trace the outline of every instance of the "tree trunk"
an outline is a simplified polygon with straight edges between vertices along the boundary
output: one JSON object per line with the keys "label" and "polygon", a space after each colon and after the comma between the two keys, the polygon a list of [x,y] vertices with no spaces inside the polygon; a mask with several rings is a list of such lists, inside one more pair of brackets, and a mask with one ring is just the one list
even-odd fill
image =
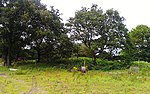
{"label": "tree trunk", "polygon": [[8,67],[11,66],[10,55],[8,53],[7,58],[7,65]]}
{"label": "tree trunk", "polygon": [[96,55],[95,51],[92,51],[93,57],[93,64],[96,65]]}
{"label": "tree trunk", "polygon": [[9,45],[8,49],[7,62],[7,66],[10,67],[11,65],[11,47]]}
{"label": "tree trunk", "polygon": [[10,49],[10,48],[9,46],[6,50],[6,53],[4,57],[5,63],[4,61],[4,66],[6,66],[10,67],[11,65],[10,52],[11,54]]}
{"label": "tree trunk", "polygon": [[37,51],[38,58],[37,56],[38,61],[37,59],[38,64],[40,61],[41,63],[41,53],[39,49]]}
{"label": "tree trunk", "polygon": [[4,62],[3,66],[6,66],[7,60],[7,54],[3,56]]}

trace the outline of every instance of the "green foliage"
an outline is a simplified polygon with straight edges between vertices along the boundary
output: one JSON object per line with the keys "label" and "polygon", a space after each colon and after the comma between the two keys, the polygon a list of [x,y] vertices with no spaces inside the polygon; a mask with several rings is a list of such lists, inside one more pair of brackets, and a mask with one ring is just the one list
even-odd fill
{"label": "green foliage", "polygon": [[5,2],[1,2],[2,4],[1,11],[0,34],[0,55],[2,54],[3,57],[5,61],[5,65],[10,66],[13,60],[15,60],[20,57],[33,59],[37,58],[37,62],[44,61],[49,62],[53,59],[57,59],[61,58],[68,57],[71,55],[72,49],[72,44],[69,39],[67,35],[67,31],[64,29],[64,25],[61,21],[59,10],[55,9],[53,8],[55,7],[51,7],[51,10],[46,9],[46,6],[40,3],[40,0],[30,1],[32,0],[8,0]]}
{"label": "green foliage", "polygon": [[3,72],[8,71],[8,68],[3,66],[0,66],[0,72]]}
{"label": "green foliage", "polygon": [[[106,58],[109,57],[108,55],[114,56],[120,52],[118,51],[125,48],[124,42],[125,43],[127,35],[127,30],[123,22],[125,19],[119,15],[118,11],[111,9],[106,10],[106,12],[102,12],[104,11],[96,5],[92,5],[92,7],[90,8],[83,7],[83,8],[75,13],[75,17],[69,19],[67,24],[66,25],[70,33],[71,39],[74,41],[81,41],[88,49],[90,53],[90,57],[93,57],[93,63],[96,64],[96,53],[98,53],[102,55],[101,56],[102,58]],[[108,53],[107,55],[105,54],[104,53]],[[85,50],[84,51],[85,53]],[[107,52],[106,51],[107,49]]]}
{"label": "green foliage", "polygon": [[17,75],[26,75],[28,71],[22,70],[18,70],[14,73]]}
{"label": "green foliage", "polygon": [[[61,20],[59,11],[53,7],[49,10],[38,0],[4,0],[0,2],[0,15],[1,13],[0,20],[0,55],[4,60],[4,65],[9,66],[17,61],[20,57],[28,60],[26,61],[21,61],[21,63],[26,63],[29,59],[34,60],[38,62],[45,62],[52,63],[52,65],[62,64],[59,66],[65,68],[69,66],[79,66],[83,65],[83,62],[86,62],[90,69],[98,69],[107,70],[120,69],[124,68],[129,67],[132,60],[138,60],[149,61],[150,55],[149,49],[150,45],[150,28],[144,25],[140,25],[127,34],[127,30],[124,23],[124,17],[119,16],[119,12],[113,9],[109,9],[104,12],[103,9],[99,8],[95,3],[89,8],[83,7],[75,13],[75,17],[70,18],[65,27]],[[74,58],[65,59],[71,56],[70,55],[80,57],[76,59]],[[82,44],[76,44],[79,40]],[[79,58],[84,56],[89,58]],[[70,38],[68,38],[68,34],[70,34]],[[115,60],[115,57],[120,58]],[[102,58],[96,60],[97,58]],[[108,59],[104,61],[103,59]],[[121,54],[118,53],[121,51]],[[107,60],[111,60],[112,61],[107,61]],[[96,54],[99,53],[99,55]]]}
{"label": "green foliage", "polygon": [[98,68],[96,69],[107,70],[118,70],[127,68],[129,66],[126,66],[124,62],[115,60],[115,61],[99,60],[101,61],[98,61],[98,65],[97,66]]}
{"label": "green foliage", "polygon": [[85,65],[89,68],[87,69],[94,70],[112,70],[127,69],[125,68],[130,67],[126,65],[125,62],[119,61],[120,60],[111,61],[99,59],[98,58],[96,62],[98,63],[95,65],[93,65],[92,61],[93,62],[92,58],[84,57],[80,57],[78,58],[73,58],[65,59],[58,63],[62,64],[62,65],[64,68],[68,68],[69,69],[74,67],[75,66],[79,68],[84,65],[84,61],[85,63]]}
{"label": "green foliage", "polygon": [[4,62],[4,61],[1,57],[0,59],[0,64],[1,66]]}
{"label": "green foliage", "polygon": [[86,65],[90,65],[88,64],[92,63],[92,59],[90,58],[84,57],[81,57],[77,58],[70,58],[68,59],[72,66],[73,63],[74,66],[78,66],[79,67],[83,65],[84,65],[84,61]]}
{"label": "green foliage", "polygon": [[145,25],[138,25],[136,28],[132,29],[132,30],[129,34],[130,39],[133,47],[132,46],[134,53],[133,51],[132,55],[134,58],[134,60],[137,60],[150,61],[150,49],[149,51],[150,47],[150,27],[149,27]]}
{"label": "green foliage", "polygon": [[109,71],[89,70],[87,73],[83,74],[79,72],[78,73],[70,72],[67,71],[63,69],[59,69],[54,67],[45,66],[44,64],[38,64],[36,65],[30,64],[30,67],[29,64],[17,67],[18,71],[8,71],[8,69],[9,68],[0,66],[0,94],[4,94],[6,93],[10,94],[12,93],[19,94],[23,93],[42,94],[55,94],[53,93],[60,94],[58,93],[67,94],[117,94],[127,94],[125,93],[132,94],[144,94],[142,93],[149,94],[150,92],[150,83],[149,78],[150,80],[150,74],[149,76],[150,71],[140,71],[138,75],[132,75],[128,74],[128,70],[115,70]]}
{"label": "green foliage", "polygon": [[[19,4],[18,5],[19,1],[17,2],[12,1],[14,0],[6,0],[6,2],[2,2],[1,13],[0,19],[3,19],[0,22],[0,23],[2,26],[0,28],[1,28],[0,35],[1,36],[0,39],[2,43],[1,44],[2,54],[4,57],[6,63],[7,61],[7,66],[11,65],[11,63],[10,63],[12,59],[16,54],[20,52],[22,46],[24,46],[23,41],[24,40],[20,37],[22,34],[22,32],[23,28],[20,28],[21,24],[21,21],[19,16],[21,16],[22,12],[23,11],[19,11],[21,8]],[[22,2],[19,3],[22,4]]]}
{"label": "green foliage", "polygon": [[74,56],[79,57],[91,57],[91,53],[89,49],[83,44],[74,44],[74,46],[73,44],[74,48],[72,56],[73,56],[76,57]]}
{"label": "green foliage", "polygon": [[141,71],[146,71],[150,70],[150,63],[149,62],[141,61],[134,61],[132,64],[132,66],[138,66]]}

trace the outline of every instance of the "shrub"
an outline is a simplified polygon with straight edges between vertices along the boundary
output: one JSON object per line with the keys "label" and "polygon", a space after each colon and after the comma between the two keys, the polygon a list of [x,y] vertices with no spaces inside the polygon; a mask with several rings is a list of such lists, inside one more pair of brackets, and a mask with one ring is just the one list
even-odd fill
{"label": "shrub", "polygon": [[37,65],[35,60],[20,61],[16,62],[15,62],[14,66],[24,65],[25,63],[25,65],[29,64],[29,66],[31,65],[35,66],[39,66],[44,68],[47,67],[54,67],[58,68],[71,70],[73,67],[82,68],[80,67],[84,65],[84,61],[85,63],[85,64],[88,68],[90,70],[118,70],[127,68],[129,66],[126,66],[125,62],[120,61],[118,60],[110,61],[97,58],[96,62],[98,63],[95,65],[93,65],[92,60],[93,62],[92,58],[85,57],[81,57],[77,58],[73,57],[72,58],[68,58],[58,59],[55,61],[48,63],[37,63]]}
{"label": "shrub", "polygon": [[61,63],[65,64],[62,66],[66,65],[66,68],[73,68],[74,66],[79,68],[80,67],[84,65],[84,61],[85,63],[85,65],[89,67],[87,68],[90,70],[110,70],[123,69],[127,67],[128,66],[123,66],[125,65],[124,62],[118,61],[120,60],[112,61],[105,60],[99,59],[98,58],[96,62],[98,63],[95,65],[93,65],[92,60],[92,58],[84,57],[81,57],[77,58],[73,58],[65,59],[61,60]]}
{"label": "shrub", "polygon": [[97,62],[96,69],[105,70],[110,70],[123,69],[127,67],[125,65],[124,67],[124,62],[118,61],[120,60],[111,61],[98,59]]}
{"label": "shrub", "polygon": [[145,71],[143,70],[147,71],[145,70],[150,70],[150,63],[143,61],[134,61],[132,64],[132,66],[137,66],[141,69],[139,70]]}

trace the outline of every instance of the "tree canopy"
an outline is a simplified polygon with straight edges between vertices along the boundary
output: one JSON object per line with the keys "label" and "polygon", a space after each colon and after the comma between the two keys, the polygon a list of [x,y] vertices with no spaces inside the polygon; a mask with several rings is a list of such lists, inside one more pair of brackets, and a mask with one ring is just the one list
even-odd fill
{"label": "tree canopy", "polygon": [[[12,61],[13,60],[20,56],[23,56],[20,54],[25,53],[26,48],[28,48],[29,52],[34,52],[36,58],[39,63],[41,59],[46,53],[47,57],[47,60],[57,56],[61,57],[65,57],[69,55],[69,51],[66,55],[64,52],[68,49],[59,49],[62,47],[66,46],[66,44],[70,44],[70,48],[71,46],[71,42],[69,42],[69,40],[60,17],[59,11],[51,7],[51,10],[47,10],[45,5],[41,4],[39,0],[32,1],[24,0],[10,0],[2,2],[1,3],[1,29],[0,36],[1,34],[2,53],[4,58],[7,65],[8,66],[10,66]],[[61,54],[63,53],[64,55]]]}
{"label": "tree canopy", "polygon": [[103,10],[96,5],[92,5],[92,7],[90,8],[83,7],[79,12],[78,10],[75,14],[75,17],[69,19],[69,21],[66,25],[68,26],[68,28],[70,31],[71,38],[75,40],[76,41],[80,41],[85,44],[85,46],[89,48],[94,58],[97,52],[100,53],[106,52],[106,51],[111,54],[113,55],[111,56],[118,54],[119,49],[121,49],[125,46],[123,45],[126,39],[127,34],[127,30],[123,22],[124,20],[124,18],[120,16],[118,12],[117,11],[112,9],[106,10],[105,14],[103,11]]}
{"label": "tree canopy", "polygon": [[121,16],[117,10],[112,9],[104,10],[94,3],[90,8],[83,7],[79,10],[75,12],[75,16],[68,19],[68,22],[64,25],[60,16],[59,10],[51,6],[50,10],[46,9],[46,5],[41,4],[40,0],[1,0],[0,3],[0,56],[5,60],[5,65],[10,66],[17,58],[22,57],[28,59],[35,59],[38,63],[43,61],[48,62],[56,61],[55,60],[72,56],[76,55],[79,56],[93,57],[93,64],[96,64],[96,58],[98,57],[104,59],[113,60],[116,56],[122,57],[127,60],[133,56],[133,60],[139,60],[150,61],[150,30],[149,26],[143,25],[139,25],[133,29],[129,33],[124,22],[125,18]]}
{"label": "tree canopy", "polygon": [[129,36],[133,45],[134,50],[134,54],[133,55],[135,58],[135,60],[139,60],[150,61],[150,27],[149,27],[145,25],[138,25],[136,28],[132,29],[130,33],[129,32]]}

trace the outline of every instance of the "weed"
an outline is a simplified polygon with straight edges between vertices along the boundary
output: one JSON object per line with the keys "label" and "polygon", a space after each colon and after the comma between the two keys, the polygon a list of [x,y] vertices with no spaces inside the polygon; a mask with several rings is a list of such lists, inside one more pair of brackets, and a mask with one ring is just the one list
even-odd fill
{"label": "weed", "polygon": [[150,74],[149,76],[150,70],[148,69],[144,69],[143,71],[143,67],[148,68],[142,65],[138,66],[139,68],[138,75],[134,74],[129,74],[128,71],[130,70],[115,70],[107,71],[95,70],[91,70],[86,73],[78,72],[78,71],[74,73],[72,72],[68,72],[67,70],[58,68],[56,67],[52,67],[40,64],[39,65],[31,64],[26,64],[28,65],[24,65],[17,67],[15,67],[19,70],[11,72],[7,67],[4,67],[0,66],[0,74],[4,74],[8,77],[0,76],[0,94],[13,94],[11,93],[18,94],[61,94],[59,93],[66,94],[149,94],[150,92]]}

